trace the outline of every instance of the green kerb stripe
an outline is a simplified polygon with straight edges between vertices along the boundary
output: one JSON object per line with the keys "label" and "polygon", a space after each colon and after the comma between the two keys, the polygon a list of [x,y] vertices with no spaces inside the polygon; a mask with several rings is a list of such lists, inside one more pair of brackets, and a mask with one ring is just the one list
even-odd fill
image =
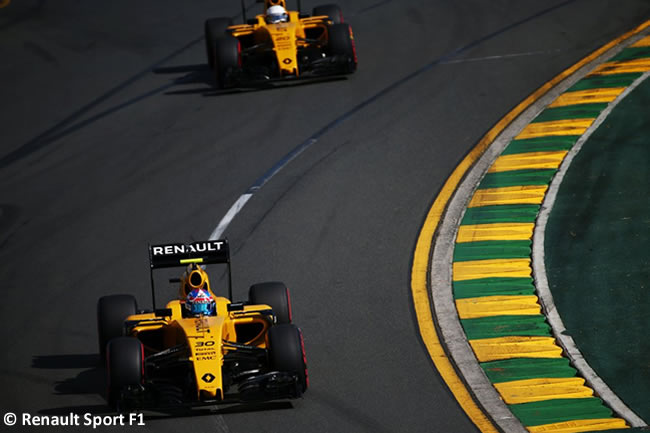
{"label": "green kerb stripe", "polygon": [[511,141],[504,151],[503,150],[502,155],[506,155],[530,152],[558,151],[571,149],[580,136],[560,136],[554,136],[538,137],[529,139],[515,140]]}
{"label": "green kerb stripe", "polygon": [[461,225],[484,224],[490,223],[529,222],[534,222],[539,211],[540,205],[495,205],[472,208],[468,208],[464,215]]}
{"label": "green kerb stripe", "polygon": [[547,337],[551,336],[551,331],[550,327],[545,320],[545,316],[541,315],[531,316],[503,315],[505,316],[498,316],[470,319],[462,319],[461,322],[468,340],[473,340],[511,336],[543,336]]}
{"label": "green kerb stripe", "polygon": [[620,74],[588,76],[579,81],[567,91],[567,92],[604,88],[627,87],[633,83],[638,78],[643,74],[641,73],[623,73]]}
{"label": "green kerb stripe", "polygon": [[510,409],[517,418],[526,426],[531,426],[557,423],[567,421],[585,419],[595,419],[608,418],[612,416],[611,410],[605,407],[600,399],[594,397],[590,398],[562,399],[548,400],[537,402],[509,405]]}
{"label": "green kerb stripe", "polygon": [[456,262],[476,260],[501,259],[522,258],[530,258],[532,251],[532,240],[498,240],[496,241],[485,241],[456,243],[454,250],[454,256],[453,260]]}
{"label": "green kerb stripe", "polygon": [[498,383],[539,378],[568,378],[577,376],[577,370],[570,366],[568,358],[516,358],[514,359],[486,362],[480,364],[491,382]]}
{"label": "green kerb stripe", "polygon": [[530,170],[521,170],[491,173],[486,174],[486,175],[480,183],[478,189],[484,189],[526,185],[548,185],[555,174],[557,170],[553,169],[532,169]]}
{"label": "green kerb stripe", "polygon": [[646,58],[650,57],[650,47],[630,47],[625,49],[620,53],[607,62],[618,61],[625,61]]}
{"label": "green kerb stripe", "polygon": [[535,287],[532,278],[528,277],[520,278],[507,278],[497,277],[495,278],[485,278],[473,280],[457,281],[453,282],[453,290],[455,299],[460,299],[487,296],[528,295],[535,295]]}
{"label": "green kerb stripe", "polygon": [[535,118],[532,123],[546,122],[550,121],[570,119],[579,119],[596,118],[608,105],[608,103],[592,103],[590,104],[581,104],[549,108],[548,108]]}

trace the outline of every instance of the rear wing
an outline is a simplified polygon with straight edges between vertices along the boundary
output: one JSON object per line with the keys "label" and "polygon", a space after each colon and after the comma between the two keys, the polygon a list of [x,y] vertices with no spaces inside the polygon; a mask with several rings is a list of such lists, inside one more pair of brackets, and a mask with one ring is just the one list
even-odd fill
{"label": "rear wing", "polygon": [[149,245],[150,272],[153,307],[155,311],[155,294],[153,274],[154,269],[174,267],[183,267],[193,263],[198,264],[226,264],[228,271],[228,283],[229,297],[232,302],[232,289],[229,245],[227,239],[217,240],[199,241],[188,244],[179,243],[155,245]]}

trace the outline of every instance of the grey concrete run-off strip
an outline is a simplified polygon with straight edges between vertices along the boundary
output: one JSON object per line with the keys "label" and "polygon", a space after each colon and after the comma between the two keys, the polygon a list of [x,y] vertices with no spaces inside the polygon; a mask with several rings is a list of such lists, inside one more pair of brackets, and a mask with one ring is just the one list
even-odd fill
{"label": "grey concrete run-off strip", "polygon": [[646,79],[650,76],[650,72],[646,72],[634,82],[601,112],[594,122],[579,139],[566,156],[553,179],[546,194],[536,221],[533,238],[533,250],[532,261],[535,284],[543,310],[552,329],[554,336],[587,383],[609,407],[622,417],[633,427],[644,427],[648,425],[622,401],[596,373],[587,362],[579,350],[572,337],[565,333],[566,329],[554,303],[548,282],[545,265],[545,254],[544,250],[545,230],[561,184],[574,158],[580,151],[584,144],[620,102]]}
{"label": "grey concrete run-off strip", "polygon": [[[455,304],[452,287],[452,264],[454,244],[458,228],[468,204],[479,183],[489,168],[513,138],[517,135],[547,106],[559,96],[596,67],[646,35],[650,30],[646,30],[609,50],[565,79],[532,104],[509,125],[502,131],[467,173],[449,202],[433,240],[433,249],[430,266],[430,287],[433,303],[433,312],[441,332],[441,338],[452,360],[477,402],[500,429],[507,433],[523,433],[527,430],[509,409],[485,374],[478,362],[463,330]],[[588,372],[590,384],[602,399],[630,424],[635,425],[635,419],[630,417],[631,411],[627,412],[619,404],[615,409],[607,395]],[[565,354],[584,377],[580,362],[576,363],[573,357],[577,351],[564,346]],[[553,327],[553,332],[556,338],[562,333]]]}

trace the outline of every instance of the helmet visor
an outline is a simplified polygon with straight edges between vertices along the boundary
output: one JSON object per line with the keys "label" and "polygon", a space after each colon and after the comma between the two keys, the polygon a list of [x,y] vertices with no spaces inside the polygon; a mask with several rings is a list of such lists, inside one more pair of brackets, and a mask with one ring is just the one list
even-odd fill
{"label": "helmet visor", "polygon": [[286,13],[281,13],[277,14],[269,14],[266,19],[268,24],[273,24],[281,22],[286,22],[288,19],[288,14]]}
{"label": "helmet visor", "polygon": [[208,315],[212,314],[212,303],[210,302],[194,302],[190,304],[190,310],[191,314],[198,315],[202,314],[204,315]]}

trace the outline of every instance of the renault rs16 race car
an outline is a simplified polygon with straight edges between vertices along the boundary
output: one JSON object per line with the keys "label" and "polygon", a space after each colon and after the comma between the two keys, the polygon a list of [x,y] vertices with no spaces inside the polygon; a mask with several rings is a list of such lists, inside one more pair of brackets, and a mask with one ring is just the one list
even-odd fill
{"label": "renault rs16 race car", "polygon": [[264,0],[264,13],[257,15],[254,19],[246,20],[246,10],[242,1],[242,13],[244,17],[244,24],[234,26],[230,18],[212,18],[205,21],[205,37],[208,62],[215,75],[217,87],[226,88],[291,80],[300,78],[347,74],[354,72],[357,67],[357,60],[353,32],[349,24],[343,22],[343,18],[340,8],[333,4],[325,5],[314,8],[311,16],[295,11],[286,11],[286,0]]}
{"label": "renault rs16 race car", "polygon": [[[292,322],[289,292],[282,282],[259,283],[250,287],[248,301],[233,303],[228,240],[217,240],[180,244],[154,245],[149,247],[153,308],[149,310],[139,310],[135,298],[129,294],[104,296],[98,300],[97,317],[100,351],[106,360],[108,384],[107,397],[109,404],[120,411],[150,409],[162,411],[223,403],[299,398],[309,386],[301,331]],[[161,310],[155,307],[154,270],[176,266],[187,267],[182,277],[169,280],[178,284],[178,298],[170,301]],[[204,265],[215,263],[226,264],[229,298],[215,295]]]}

